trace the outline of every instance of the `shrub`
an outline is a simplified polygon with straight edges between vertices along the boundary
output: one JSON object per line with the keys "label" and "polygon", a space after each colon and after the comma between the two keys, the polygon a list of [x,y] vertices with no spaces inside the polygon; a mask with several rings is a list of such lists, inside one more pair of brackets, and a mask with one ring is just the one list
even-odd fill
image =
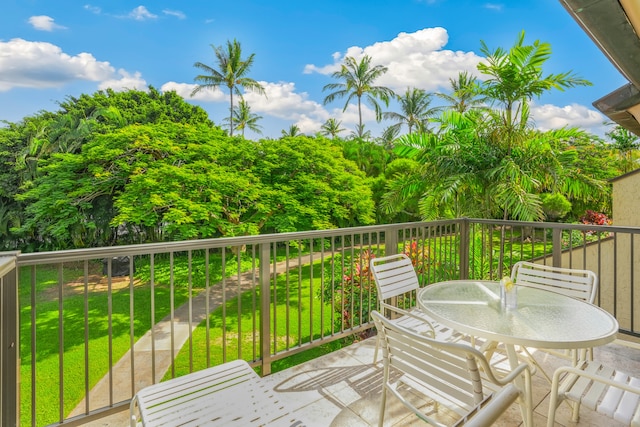
{"label": "shrub", "polygon": [[[328,272],[336,278],[328,283],[322,291],[325,301],[330,301],[333,296],[334,301],[335,327],[338,331],[352,328],[370,322],[370,312],[379,308],[378,303],[377,289],[370,267],[370,260],[376,257],[376,253],[368,249],[354,253],[353,257],[339,254],[334,256],[332,264],[333,272]],[[421,241],[413,240],[405,243],[403,251],[411,260],[416,271],[419,276],[426,273],[431,262],[430,252],[429,248],[424,246]],[[396,304],[400,307],[408,308],[413,302],[412,298],[399,297]],[[366,337],[370,333],[364,333],[362,337]]]}
{"label": "shrub", "polygon": [[585,214],[580,218],[580,222],[584,224],[603,225],[611,225],[612,221],[606,214],[597,212],[592,210],[586,210]]}

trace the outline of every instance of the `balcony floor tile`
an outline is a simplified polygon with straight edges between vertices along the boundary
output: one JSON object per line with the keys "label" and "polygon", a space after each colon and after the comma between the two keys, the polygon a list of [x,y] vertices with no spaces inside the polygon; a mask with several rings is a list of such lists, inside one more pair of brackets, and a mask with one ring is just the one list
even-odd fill
{"label": "balcony floor tile", "polygon": [[[263,378],[285,400],[290,401],[290,411],[305,423],[305,427],[344,427],[377,426],[378,421],[383,368],[380,359],[376,365],[372,364],[375,345],[375,337],[363,341],[313,360]],[[640,372],[640,351],[614,344],[595,349],[595,357],[630,373]],[[546,426],[550,386],[547,380],[538,372],[533,376],[534,426]],[[570,422],[570,408],[564,403],[556,414],[556,426],[620,426],[616,422],[587,409],[582,410],[579,423]],[[387,399],[385,426],[421,426],[426,425],[391,395]],[[519,407],[515,404],[494,424],[498,427],[509,427],[522,425]],[[86,425],[95,427],[102,426],[128,426],[128,411]],[[548,374],[565,361],[537,351],[536,357]]]}

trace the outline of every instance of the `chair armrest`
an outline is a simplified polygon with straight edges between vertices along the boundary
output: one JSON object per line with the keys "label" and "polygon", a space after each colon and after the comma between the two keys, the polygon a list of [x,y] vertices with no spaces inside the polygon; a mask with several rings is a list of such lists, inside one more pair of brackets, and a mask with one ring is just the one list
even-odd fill
{"label": "chair armrest", "polygon": [[576,377],[565,377],[562,385],[562,389],[568,388],[576,381],[578,377],[582,377],[633,393],[639,395],[640,395],[640,387],[632,385],[628,383],[624,383],[599,374],[586,371],[585,370],[590,363],[598,363],[582,360],[575,366],[562,366],[556,369],[553,376],[553,381],[559,385],[560,377],[563,373],[574,374]]}
{"label": "chair armrest", "polygon": [[380,302],[381,308],[385,308],[398,314],[412,318],[423,323],[428,326],[431,333],[431,337],[434,338],[436,337],[436,332],[433,326],[427,318],[417,315],[411,312],[397,307],[384,302]]}
{"label": "chair armrest", "polygon": [[468,420],[464,418],[459,421],[453,426],[464,424],[465,427],[479,427],[492,425],[504,412],[520,395],[520,391],[514,385],[510,384],[497,392],[492,397],[487,403],[484,402],[477,406],[470,414],[472,417]]}
{"label": "chair armrest", "polygon": [[530,381],[531,375],[531,371],[529,365],[526,363],[522,363],[505,375],[499,375],[488,363],[485,359],[482,363],[484,366],[486,362],[486,367],[483,366],[487,379],[495,384],[502,385],[506,385],[514,381],[519,375],[524,375],[526,381]]}

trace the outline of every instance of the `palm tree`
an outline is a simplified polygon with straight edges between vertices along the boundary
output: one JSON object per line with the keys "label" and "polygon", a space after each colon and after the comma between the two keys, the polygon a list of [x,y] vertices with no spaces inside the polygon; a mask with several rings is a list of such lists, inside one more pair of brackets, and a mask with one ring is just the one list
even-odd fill
{"label": "palm tree", "polygon": [[356,125],[356,130],[351,132],[349,136],[350,139],[357,139],[363,141],[368,141],[372,138],[371,131],[369,130],[365,131],[365,126],[363,125]]}
{"label": "palm tree", "polygon": [[441,107],[444,109],[448,108],[460,112],[476,109],[484,109],[484,105],[487,101],[487,97],[480,94],[478,90],[479,82],[477,78],[470,75],[467,71],[458,73],[457,79],[450,78],[449,80],[452,90],[451,94],[436,93],[435,95],[448,102],[449,106]]}
{"label": "palm tree", "polygon": [[[234,129],[236,130],[240,130],[243,138],[244,138],[246,128],[258,134],[262,134],[262,127],[256,123],[264,117],[252,113],[249,104],[243,99],[241,99],[237,107],[234,109],[233,116],[235,124]],[[228,122],[228,117],[223,121]]]}
{"label": "palm tree", "polygon": [[[605,183],[583,173],[579,167],[575,142],[590,139],[586,133],[577,129],[566,129],[544,132],[533,130],[529,116],[529,105],[532,99],[553,88],[562,89],[590,83],[569,73],[543,75],[542,66],[549,58],[551,51],[549,44],[536,41],[531,45],[525,45],[523,31],[513,47],[507,51],[499,48],[491,52],[482,41],[482,51],[486,56],[486,62],[478,64],[478,69],[489,77],[478,89],[477,94],[488,98],[495,108],[484,111],[468,110],[462,113],[452,110],[446,111],[440,118],[439,134],[405,135],[398,143],[402,154],[411,155],[422,164],[421,171],[407,178],[405,182],[397,181],[385,200],[386,209],[403,206],[401,201],[419,197],[420,212],[425,219],[435,216],[477,216],[530,221],[544,219],[541,193],[561,193],[568,199],[585,200],[604,194]],[[505,239],[504,227],[500,238]]]}
{"label": "palm tree", "polygon": [[339,121],[334,118],[329,118],[321,127],[321,134],[326,136],[330,136],[332,138],[337,138],[339,133],[345,131],[346,129],[341,127],[341,121]]}
{"label": "palm tree", "polygon": [[233,136],[234,124],[234,119],[233,115],[234,107],[234,94],[241,96],[240,88],[254,91],[264,96],[265,91],[262,85],[256,81],[245,76],[250,70],[253,64],[255,54],[251,54],[248,58],[242,60],[242,55],[240,43],[234,39],[233,42],[227,40],[226,49],[221,46],[217,47],[210,45],[214,50],[217,62],[218,69],[197,61],[194,66],[199,69],[203,70],[206,74],[200,74],[195,77],[195,81],[199,83],[192,92],[190,96],[193,96],[202,89],[214,89],[222,86],[226,86],[230,92],[229,126],[230,136]]}
{"label": "palm tree", "polygon": [[606,136],[612,140],[611,146],[617,153],[621,161],[621,167],[622,173],[626,173],[634,169],[634,154],[640,146],[639,138],[628,130],[618,125],[616,125],[611,131],[606,133]]}
{"label": "palm tree", "polygon": [[401,113],[393,112],[385,112],[382,117],[399,123],[395,125],[399,130],[403,123],[408,126],[408,133],[412,133],[413,128],[426,129],[426,125],[430,116],[434,115],[438,110],[438,108],[429,108],[432,100],[432,95],[421,89],[415,88],[408,88],[403,96],[396,96],[401,108]]}
{"label": "palm tree", "polygon": [[497,106],[499,110],[493,110],[494,123],[497,139],[507,145],[509,151],[522,140],[522,136],[527,135],[525,131],[530,124],[529,115],[529,104],[534,97],[539,97],[544,93],[554,88],[561,90],[577,86],[592,85],[586,80],[578,77],[570,72],[543,76],[542,66],[551,56],[551,45],[537,40],[531,45],[524,45],[525,32],[521,31],[513,47],[508,51],[498,48],[492,52],[482,40],[480,51],[486,56],[486,62],[479,63],[477,67],[479,71],[490,77],[482,83],[479,94],[488,97],[493,106]]}
{"label": "palm tree", "polygon": [[374,108],[377,122],[382,119],[382,113],[381,108],[377,101],[379,99],[383,101],[387,107],[390,99],[394,94],[392,90],[386,87],[378,86],[374,86],[374,81],[389,70],[385,66],[378,65],[371,67],[371,57],[366,55],[358,62],[354,57],[346,57],[342,65],[340,70],[333,73],[332,77],[341,81],[340,83],[332,83],[324,86],[323,91],[328,90],[335,90],[335,92],[329,94],[324,100],[325,105],[338,98],[346,97],[347,99],[342,112],[344,112],[353,98],[357,98],[359,118],[358,129],[358,136],[363,137],[362,132],[365,130],[362,122],[362,110],[361,105],[363,97]]}
{"label": "palm tree", "polygon": [[398,138],[399,132],[399,128],[396,126],[389,126],[384,129],[381,135],[378,139],[378,143],[384,147],[387,152],[388,152],[391,156],[394,148],[394,141]]}
{"label": "palm tree", "polygon": [[288,130],[284,130],[284,128],[281,132],[282,136],[282,138],[289,137],[294,137],[301,136],[302,134],[299,127],[297,125],[293,124],[291,124]]}

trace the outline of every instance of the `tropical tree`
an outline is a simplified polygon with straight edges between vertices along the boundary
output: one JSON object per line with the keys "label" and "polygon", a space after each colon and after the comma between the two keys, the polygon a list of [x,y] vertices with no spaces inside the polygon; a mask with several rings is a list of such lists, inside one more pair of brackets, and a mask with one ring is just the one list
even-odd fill
{"label": "tropical tree", "polygon": [[350,133],[349,137],[348,138],[352,140],[370,141],[372,139],[372,135],[370,130],[365,130],[365,126],[364,124],[362,125],[356,125],[356,129]]}
{"label": "tropical tree", "polygon": [[281,130],[281,132],[282,138],[289,137],[294,137],[301,136],[302,134],[300,129],[297,125],[293,124],[286,130],[285,129]]}
{"label": "tropical tree", "polygon": [[617,125],[610,131],[605,134],[612,140],[611,146],[615,151],[620,160],[621,170],[623,174],[635,169],[635,155],[640,145],[640,141],[637,135],[634,134],[627,129]]}
{"label": "tropical tree", "polygon": [[415,156],[424,166],[420,173],[407,177],[404,183],[398,181],[386,200],[387,207],[403,205],[397,201],[420,195],[420,212],[425,218],[445,216],[477,215],[529,221],[543,219],[544,215],[540,193],[563,193],[569,199],[587,199],[603,192],[603,182],[592,175],[581,174],[581,169],[574,166],[579,159],[574,142],[591,138],[588,134],[576,129],[540,132],[533,129],[529,115],[529,104],[532,99],[553,88],[562,89],[590,83],[569,73],[543,75],[542,65],[550,58],[551,49],[548,44],[536,41],[531,45],[524,45],[524,31],[510,50],[497,49],[491,52],[482,41],[482,51],[487,56],[486,61],[478,65],[478,69],[489,77],[478,88],[478,95],[485,96],[494,108],[482,112],[470,110],[461,113],[450,109],[440,117],[440,132],[434,135],[406,136],[397,141],[403,155]]}
{"label": "tropical tree", "polygon": [[251,54],[245,59],[242,58],[241,44],[235,39],[232,41],[227,41],[226,47],[210,45],[214,50],[217,63],[217,69],[201,62],[196,62],[193,66],[207,73],[195,76],[195,80],[198,84],[191,93],[191,97],[203,89],[214,89],[224,86],[229,90],[230,97],[229,118],[229,134],[233,137],[234,123],[234,94],[242,96],[241,88],[256,92],[262,95],[265,95],[264,87],[258,82],[246,76],[253,65],[255,54]]}
{"label": "tropical tree", "polygon": [[527,134],[526,130],[531,125],[529,104],[534,98],[538,98],[544,93],[552,89],[562,90],[573,87],[591,85],[589,81],[579,77],[571,72],[543,75],[543,64],[550,58],[552,50],[550,44],[536,40],[532,45],[524,45],[525,32],[521,31],[513,47],[507,51],[501,48],[491,51],[482,40],[480,51],[486,56],[486,60],[478,64],[477,69],[488,77],[482,84],[479,93],[487,97],[493,107],[490,126],[494,128],[497,143],[506,144],[508,154],[511,149],[519,144]]}
{"label": "tropical tree", "polygon": [[[258,134],[262,134],[262,127],[256,123],[264,117],[252,113],[250,105],[243,99],[241,99],[238,105],[234,110],[233,114],[235,123],[234,130],[240,130],[243,138],[244,138],[246,128]],[[228,118],[223,121],[229,122]]]}
{"label": "tropical tree", "polygon": [[[60,109],[54,112],[43,111],[0,129],[0,232],[0,247],[28,251],[49,249],[56,250],[85,245],[97,246],[114,244],[114,232],[109,223],[113,216],[113,204],[110,196],[100,195],[98,189],[90,184],[86,187],[96,191],[88,205],[83,198],[69,202],[66,196],[75,194],[82,182],[81,175],[91,171],[81,168],[85,166],[77,161],[84,148],[102,135],[111,134],[131,124],[138,126],[166,123],[188,124],[218,130],[202,108],[188,103],[173,91],[161,93],[150,86],[147,91],[130,91],[116,92],[109,90],[68,98],[58,104]],[[49,211],[36,201],[57,199],[62,208]],[[35,200],[24,194],[31,190],[37,191]],[[74,217],[69,209],[74,208],[81,213]],[[76,166],[80,167],[81,174],[74,173]],[[65,217],[57,222],[58,215]],[[30,221],[37,216],[38,222]]]}
{"label": "tropical tree", "polygon": [[338,137],[338,134],[346,130],[346,129],[341,127],[341,121],[339,121],[334,118],[329,118],[321,127],[321,135],[329,136],[334,139]]}
{"label": "tropical tree", "polygon": [[352,57],[346,57],[339,71],[333,72],[332,77],[340,81],[339,83],[331,83],[324,86],[323,91],[334,91],[325,97],[324,102],[325,105],[333,101],[338,98],[347,98],[343,109],[345,112],[349,104],[354,98],[357,100],[359,119],[357,130],[359,138],[363,136],[364,128],[362,121],[362,103],[363,97],[368,104],[374,108],[377,122],[382,119],[382,110],[377,100],[382,100],[387,107],[389,100],[394,94],[392,90],[386,87],[373,85],[377,79],[388,71],[387,67],[380,65],[372,66],[370,56],[366,55],[359,61]]}
{"label": "tropical tree", "polygon": [[478,92],[479,82],[477,78],[465,71],[459,73],[456,79],[450,78],[449,80],[452,90],[450,94],[438,93],[434,94],[449,103],[441,108],[446,109],[452,109],[459,112],[463,112],[475,109],[483,109],[487,101],[487,97]]}
{"label": "tropical tree", "polygon": [[421,89],[415,88],[407,88],[403,96],[395,95],[400,106],[401,112],[384,112],[383,117],[398,123],[394,126],[400,130],[401,125],[406,124],[408,128],[408,133],[412,133],[414,127],[420,129],[427,129],[427,125],[428,119],[438,111],[438,108],[429,108],[432,101],[432,95]]}
{"label": "tropical tree", "polygon": [[372,141],[364,140],[357,138],[349,139],[342,142],[343,152],[345,158],[351,160],[357,165],[359,170],[365,172],[367,176],[374,177],[378,176],[384,172],[389,156],[383,146],[379,145]]}
{"label": "tropical tree", "polygon": [[398,126],[389,126],[384,129],[381,135],[378,139],[379,144],[383,146],[387,152],[391,155],[393,150],[394,145],[394,141],[398,138],[400,130]]}
{"label": "tropical tree", "polygon": [[403,136],[396,142],[398,155],[415,160],[423,166],[412,173],[391,181],[383,203],[388,211],[400,211],[406,203],[412,204],[415,199],[419,199],[419,211],[423,219],[430,219],[471,216],[489,218],[504,217],[505,209],[509,214],[508,218],[527,221],[544,220],[542,194],[562,194],[568,199],[575,199],[587,202],[606,196],[606,183],[595,175],[583,173],[579,159],[579,153],[574,145],[577,140],[588,141],[591,135],[577,129],[565,129],[542,132],[530,130],[517,147],[510,150],[508,146],[494,143],[492,128],[485,125],[480,114],[460,113],[450,110],[442,114],[440,122],[441,131],[437,134],[412,134]]}

